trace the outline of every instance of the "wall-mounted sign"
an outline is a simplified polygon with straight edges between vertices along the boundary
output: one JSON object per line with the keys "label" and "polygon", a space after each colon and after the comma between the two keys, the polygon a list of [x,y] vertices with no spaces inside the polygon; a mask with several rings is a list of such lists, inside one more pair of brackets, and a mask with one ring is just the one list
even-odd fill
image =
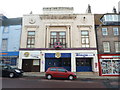
{"label": "wall-mounted sign", "polygon": [[60,58],[61,57],[61,53],[57,52],[56,51],[55,56],[56,58]]}
{"label": "wall-mounted sign", "polygon": [[86,54],[80,53],[76,53],[76,56],[81,57],[92,57],[96,55],[94,54]]}
{"label": "wall-mounted sign", "polygon": [[21,58],[28,58],[35,59],[39,59],[40,57],[40,52],[30,51],[32,52],[23,52],[23,57]]}
{"label": "wall-mounted sign", "polygon": [[24,55],[25,57],[29,57],[29,52],[25,52]]}
{"label": "wall-mounted sign", "polygon": [[120,58],[120,56],[100,56],[103,58]]}

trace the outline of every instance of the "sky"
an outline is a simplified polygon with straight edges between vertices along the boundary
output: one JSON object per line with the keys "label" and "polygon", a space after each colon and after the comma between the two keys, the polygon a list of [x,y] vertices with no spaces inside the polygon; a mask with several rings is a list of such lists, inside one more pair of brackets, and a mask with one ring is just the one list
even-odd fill
{"label": "sky", "polygon": [[111,13],[113,9],[114,5],[116,8],[118,12],[118,3],[120,0],[1,0],[0,3],[0,15],[1,13],[5,15],[9,18],[21,17],[25,14],[29,14],[32,10],[33,14],[42,14],[43,12],[43,7],[74,7],[74,13],[78,14],[83,13],[85,13],[89,3],[91,5],[92,13],[95,14]]}

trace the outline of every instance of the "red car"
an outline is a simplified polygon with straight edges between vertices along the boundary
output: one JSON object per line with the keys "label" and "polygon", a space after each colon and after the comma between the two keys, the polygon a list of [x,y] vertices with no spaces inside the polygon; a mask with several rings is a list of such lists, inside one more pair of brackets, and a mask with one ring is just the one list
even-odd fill
{"label": "red car", "polygon": [[65,69],[61,67],[52,67],[48,68],[45,74],[47,79],[58,78],[69,78],[67,79],[72,80],[76,79],[76,74],[72,72],[70,72]]}

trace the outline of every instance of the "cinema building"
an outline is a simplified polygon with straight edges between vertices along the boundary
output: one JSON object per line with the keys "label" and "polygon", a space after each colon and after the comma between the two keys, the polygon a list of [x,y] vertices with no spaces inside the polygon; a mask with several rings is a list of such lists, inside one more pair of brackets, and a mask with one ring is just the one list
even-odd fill
{"label": "cinema building", "polygon": [[43,14],[33,14],[31,13],[23,16],[23,23],[22,28],[21,41],[19,57],[19,63],[18,67],[23,69],[26,72],[44,72],[46,71],[48,67],[63,67],[70,71],[75,72],[93,72],[98,73],[98,60],[97,55],[96,40],[94,22],[94,15],[89,12],[84,14],[74,14],[73,12],[73,8],[71,7],[45,7],[47,8],[43,8]]}

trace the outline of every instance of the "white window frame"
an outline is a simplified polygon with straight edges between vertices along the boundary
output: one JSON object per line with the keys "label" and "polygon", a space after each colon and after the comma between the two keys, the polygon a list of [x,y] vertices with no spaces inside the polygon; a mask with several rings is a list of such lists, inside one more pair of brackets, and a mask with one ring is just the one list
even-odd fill
{"label": "white window frame", "polygon": [[115,42],[115,52],[118,53],[120,52],[120,40],[119,42]]}
{"label": "white window frame", "polygon": [[108,31],[107,28],[102,28],[102,35],[104,36],[108,35]]}
{"label": "white window frame", "polygon": [[111,21],[109,22],[114,21],[118,22],[116,21],[118,21],[118,17],[120,16],[117,15],[105,15],[105,21]]}
{"label": "white window frame", "polygon": [[[115,36],[119,35],[119,31],[118,27],[114,27],[113,30],[113,32]],[[117,33],[116,34],[116,32],[117,32]]]}
{"label": "white window frame", "polygon": [[[89,33],[89,31],[87,30],[81,30],[81,43],[83,48],[89,48],[90,46]],[[88,34],[84,35],[82,35],[82,31],[87,31]]]}
{"label": "white window frame", "polygon": [[2,39],[2,51],[7,51],[7,49],[8,39],[6,38],[4,39]]}
{"label": "white window frame", "polygon": [[108,41],[104,42],[103,43],[103,49],[105,53],[109,53],[110,51],[110,42],[106,42]]}
{"label": "white window frame", "polygon": [[3,31],[4,33],[8,33],[9,31],[9,30],[8,26],[4,26]]}

